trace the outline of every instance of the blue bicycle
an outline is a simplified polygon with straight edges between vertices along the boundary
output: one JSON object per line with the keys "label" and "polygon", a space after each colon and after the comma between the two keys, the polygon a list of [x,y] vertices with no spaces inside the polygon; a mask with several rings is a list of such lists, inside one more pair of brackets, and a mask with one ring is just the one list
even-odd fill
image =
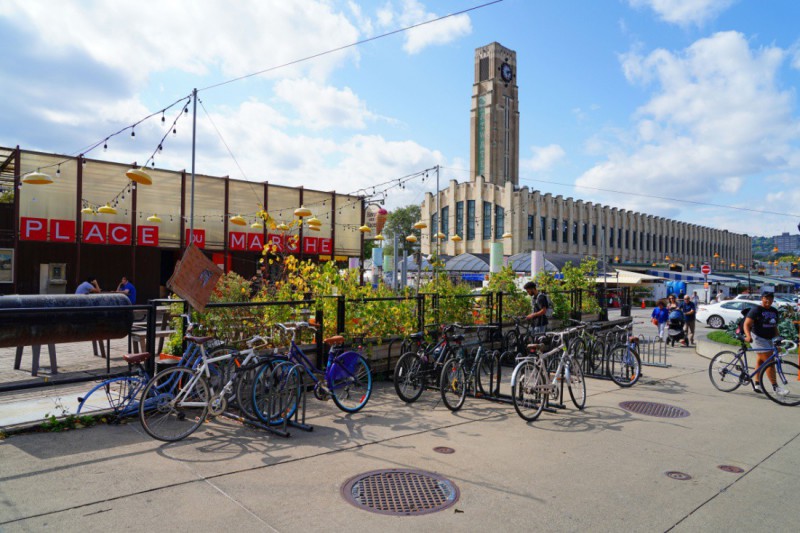
{"label": "blue bicycle", "polygon": [[772,341],[773,346],[771,356],[750,374],[747,359],[747,352],[760,351],[765,350],[748,348],[742,335],[736,335],[741,345],[737,352],[729,351],[721,351],[713,357],[710,363],[708,371],[711,382],[719,391],[730,392],[742,385],[749,383],[756,391],[756,383],[760,383],[763,393],[771,400],[781,405],[795,406],[800,404],[800,379],[798,375],[800,368],[796,363],[784,359],[784,352],[790,349],[789,345],[797,346],[793,343],[776,336]]}
{"label": "blue bicycle", "polygon": [[150,381],[151,377],[142,364],[152,356],[148,353],[139,353],[137,354],[124,354],[123,358],[133,370],[129,375],[114,377],[101,382],[83,396],[78,398],[79,403],[76,414],[80,415],[93,414],[110,410],[113,417],[113,422],[117,422],[122,418],[138,414],[139,408],[139,398],[146,384]]}
{"label": "blue bicycle", "polygon": [[[317,330],[304,321],[295,323],[275,324],[279,329],[290,338],[290,346],[285,361],[274,366],[265,366],[256,375],[253,391],[254,410],[259,419],[268,424],[281,424],[285,418],[291,418],[297,409],[300,396],[299,388],[304,386],[303,375],[307,375],[313,384],[313,391],[316,398],[323,401],[332,398],[337,407],[346,413],[354,413],[362,409],[368,402],[372,389],[372,377],[370,368],[366,360],[360,353],[353,351],[345,351],[343,347],[344,340],[343,336],[334,336],[323,340],[330,348],[325,369],[316,368],[296,343],[297,330],[304,329],[312,331]],[[294,390],[298,391],[295,395],[286,393]]]}

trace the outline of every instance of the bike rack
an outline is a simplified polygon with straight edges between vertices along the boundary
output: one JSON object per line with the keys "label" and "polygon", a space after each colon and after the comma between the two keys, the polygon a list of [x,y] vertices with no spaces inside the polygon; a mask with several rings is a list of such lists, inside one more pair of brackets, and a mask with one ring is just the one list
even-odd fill
{"label": "bike rack", "polygon": [[662,367],[666,368],[671,366],[667,361],[667,357],[666,342],[658,342],[655,336],[648,337],[641,335],[639,337],[639,354],[642,365]]}

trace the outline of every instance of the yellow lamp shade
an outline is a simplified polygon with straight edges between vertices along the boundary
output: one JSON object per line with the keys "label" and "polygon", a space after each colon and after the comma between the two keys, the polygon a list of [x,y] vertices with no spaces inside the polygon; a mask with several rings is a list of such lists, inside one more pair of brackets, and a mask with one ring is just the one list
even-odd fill
{"label": "yellow lamp shade", "polygon": [[154,213],[153,215],[147,218],[147,221],[153,223],[158,223],[162,222],[162,220],[158,215]]}
{"label": "yellow lamp shade", "polygon": [[503,240],[504,239],[512,238],[513,236],[514,235],[510,232],[505,232],[502,236]]}
{"label": "yellow lamp shade", "polygon": [[92,208],[87,206],[82,209],[81,208],[81,213],[87,215],[95,214]]}
{"label": "yellow lamp shade", "polygon": [[434,236],[438,239],[443,240],[441,239],[446,239],[446,235],[444,233],[440,232],[439,232]]}
{"label": "yellow lamp shade", "polygon": [[294,215],[299,218],[301,218],[309,216],[312,214],[311,211],[303,206],[300,207],[294,210]]}
{"label": "yellow lamp shade", "polygon": [[116,209],[115,209],[108,204],[106,204],[98,209],[98,212],[104,214],[115,214],[117,213]]}
{"label": "yellow lamp shade", "polygon": [[152,179],[148,173],[142,168],[130,168],[126,173],[126,177],[132,181],[144,185],[152,185]]}
{"label": "yellow lamp shade", "polygon": [[374,240],[383,241],[384,239],[385,238],[381,235],[383,234],[379,234],[374,237]]}
{"label": "yellow lamp shade", "polygon": [[458,234],[456,234],[451,237],[451,240],[455,242],[459,242],[463,240],[462,239]]}
{"label": "yellow lamp shade", "polygon": [[320,229],[321,229],[319,225],[308,225],[308,229],[314,231],[320,231]]}
{"label": "yellow lamp shade", "polygon": [[365,233],[370,233],[371,231],[371,230],[368,226],[364,225],[362,225],[359,229],[360,232]]}
{"label": "yellow lamp shade", "polygon": [[405,240],[410,243],[416,243],[418,240],[416,236],[414,235],[409,235],[405,237]]}
{"label": "yellow lamp shade", "polygon": [[315,217],[309,218],[306,222],[308,226],[320,226],[322,225],[322,221]]}
{"label": "yellow lamp shade", "polygon": [[427,224],[426,223],[422,221],[418,221],[412,226],[416,229],[423,229],[427,228]]}
{"label": "yellow lamp shade", "polygon": [[250,225],[251,229],[263,229],[263,225],[259,222],[254,222],[254,223]]}
{"label": "yellow lamp shade", "polygon": [[237,216],[234,216],[229,219],[231,223],[236,225],[245,226],[246,224],[246,220],[242,217],[239,215],[235,215]]}
{"label": "yellow lamp shade", "polygon": [[26,184],[49,184],[53,183],[53,178],[49,175],[38,170],[36,172],[32,172],[27,174],[22,178],[22,182]]}
{"label": "yellow lamp shade", "polygon": [[283,223],[276,225],[276,229],[277,229],[281,231],[287,231],[290,229],[289,226],[284,223]]}

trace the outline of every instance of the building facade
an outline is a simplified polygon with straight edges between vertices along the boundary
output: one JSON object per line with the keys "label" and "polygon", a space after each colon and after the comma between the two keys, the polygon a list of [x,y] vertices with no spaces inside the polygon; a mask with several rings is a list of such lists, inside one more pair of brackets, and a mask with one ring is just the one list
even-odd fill
{"label": "building facade", "polygon": [[532,250],[579,256],[605,257],[615,263],[680,263],[687,267],[707,262],[718,268],[752,264],[751,238],[745,235],[564,197],[519,186],[519,121],[516,53],[496,43],[476,49],[471,121],[471,179],[461,184],[453,180],[436,195],[428,192],[421,207],[422,218],[429,226],[423,233],[422,252],[455,255],[463,253],[489,253],[492,243],[502,242],[504,256]]}
{"label": "building facade", "polygon": [[800,252],[800,235],[792,235],[787,232],[784,232],[780,235],[773,237],[775,247],[777,247],[780,253],[796,253]]}

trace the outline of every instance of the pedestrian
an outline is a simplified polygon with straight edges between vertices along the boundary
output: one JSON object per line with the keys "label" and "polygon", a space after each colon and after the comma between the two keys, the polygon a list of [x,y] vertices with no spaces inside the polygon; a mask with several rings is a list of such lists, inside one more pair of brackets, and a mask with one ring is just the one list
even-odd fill
{"label": "pedestrian", "polygon": [[136,290],[134,286],[128,279],[126,276],[123,276],[116,290],[116,292],[125,294],[128,298],[132,306],[136,303]]}
{"label": "pedestrian", "polygon": [[724,299],[724,294],[721,288],[717,294],[716,299],[717,303],[721,303]]}
{"label": "pedestrian", "polygon": [[698,291],[694,291],[692,297],[692,301],[696,309],[699,305],[699,296],[697,292]]}
{"label": "pedestrian", "polygon": [[75,294],[85,294],[98,293],[102,292],[96,279],[94,276],[88,276],[85,281],[80,284],[76,289]]}
{"label": "pedestrian", "polygon": [[548,321],[547,316],[548,305],[547,298],[542,292],[538,291],[536,284],[530,280],[523,287],[531,298],[531,302],[532,312],[524,318],[531,321],[534,334],[545,333]]}
{"label": "pedestrian", "polygon": [[679,309],[679,306],[675,295],[673,294],[668,296],[668,300],[666,306],[667,311],[670,312]]}
{"label": "pedestrian", "polygon": [[664,340],[665,332],[665,328],[669,314],[663,301],[658,301],[651,315],[651,319],[654,325],[657,326],[658,331],[657,335],[659,343]]}
{"label": "pedestrian", "polygon": [[683,303],[680,308],[684,315],[685,319],[684,331],[686,336],[685,341],[680,341],[687,346],[695,343],[695,334],[696,314],[697,308],[689,295],[685,295]]}
{"label": "pedestrian", "polygon": [[[743,328],[746,342],[751,343],[751,347],[757,351],[756,368],[762,365],[772,354],[772,339],[778,335],[778,310],[772,305],[774,301],[774,292],[764,291],[761,294],[761,304],[751,309],[745,319]],[[785,395],[789,392],[777,383],[775,367],[773,366],[767,369],[767,375],[772,384],[773,390],[780,395]],[[755,392],[762,393],[762,384],[755,382]]]}

